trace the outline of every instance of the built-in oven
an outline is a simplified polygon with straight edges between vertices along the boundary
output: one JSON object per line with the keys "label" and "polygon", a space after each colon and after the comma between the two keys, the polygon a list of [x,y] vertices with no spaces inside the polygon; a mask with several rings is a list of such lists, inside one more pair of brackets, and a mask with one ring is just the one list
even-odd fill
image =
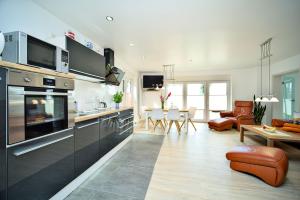
{"label": "built-in oven", "polygon": [[75,109],[73,97],[69,94],[74,88],[74,80],[66,78],[49,76],[36,73],[21,71],[11,70],[9,71],[8,90],[8,145],[38,138],[65,130],[74,126]]}

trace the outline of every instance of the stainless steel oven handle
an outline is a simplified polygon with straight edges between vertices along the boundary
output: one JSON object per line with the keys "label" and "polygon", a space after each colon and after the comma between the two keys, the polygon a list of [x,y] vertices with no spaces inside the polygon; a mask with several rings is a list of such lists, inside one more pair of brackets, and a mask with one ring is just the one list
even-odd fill
{"label": "stainless steel oven handle", "polygon": [[73,137],[73,135],[69,135],[67,136],[66,136],[62,138],[48,142],[47,143],[39,144],[35,146],[28,148],[24,148],[23,150],[17,151],[16,151],[12,154],[17,157],[25,154],[39,149],[50,145],[56,143],[67,139]]}
{"label": "stainless steel oven handle", "polygon": [[59,96],[67,96],[70,94],[68,93],[51,92],[38,92],[30,91],[26,91],[25,90],[24,95],[44,95]]}
{"label": "stainless steel oven handle", "polygon": [[66,93],[52,92],[43,92],[27,91],[16,91],[12,94],[15,95],[44,95],[59,96],[66,96],[70,95],[70,93]]}
{"label": "stainless steel oven handle", "polygon": [[99,121],[91,123],[85,125],[79,126],[78,125],[77,129],[81,129],[85,127],[91,126],[97,124],[99,124]]}

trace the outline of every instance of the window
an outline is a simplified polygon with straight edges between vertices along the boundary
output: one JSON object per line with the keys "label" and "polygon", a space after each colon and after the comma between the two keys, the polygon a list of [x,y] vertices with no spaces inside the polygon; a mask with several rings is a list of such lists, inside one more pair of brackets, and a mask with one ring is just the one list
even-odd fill
{"label": "window", "polygon": [[221,112],[219,111],[224,111],[228,109],[228,99],[227,82],[216,82],[214,83],[210,83],[209,86],[209,109],[209,119],[213,119],[218,118],[220,117],[219,113]]}
{"label": "window", "polygon": [[220,117],[220,111],[228,110],[230,92],[228,88],[230,82],[226,81],[218,81],[208,82],[202,81],[204,82],[184,83],[174,83],[166,85],[166,96],[170,91],[172,94],[167,103],[166,107],[170,108],[172,107],[176,107],[180,109],[184,108],[187,109],[192,107],[196,107],[196,112],[193,120],[200,121],[206,121]]}
{"label": "window", "polygon": [[187,108],[195,107],[197,109],[194,118],[197,120],[203,120],[204,118],[205,100],[204,84],[200,83],[191,83],[187,84],[187,93],[186,100]]}
{"label": "window", "polygon": [[167,103],[167,107],[172,108],[177,108],[182,109],[184,107],[183,104],[183,84],[168,84],[166,88],[166,96],[170,91],[172,94],[168,100]]}

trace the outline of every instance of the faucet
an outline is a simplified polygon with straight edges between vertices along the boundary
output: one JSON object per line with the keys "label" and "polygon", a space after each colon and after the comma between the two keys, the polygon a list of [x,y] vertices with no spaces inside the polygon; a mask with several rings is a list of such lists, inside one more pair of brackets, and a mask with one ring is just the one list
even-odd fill
{"label": "faucet", "polygon": [[101,101],[99,102],[100,106],[100,107],[107,108],[107,106],[106,102]]}

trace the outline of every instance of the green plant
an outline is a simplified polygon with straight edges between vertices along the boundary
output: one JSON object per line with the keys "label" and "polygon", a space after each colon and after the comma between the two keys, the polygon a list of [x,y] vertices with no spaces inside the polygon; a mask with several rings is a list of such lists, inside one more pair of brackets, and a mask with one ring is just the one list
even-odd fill
{"label": "green plant", "polygon": [[261,124],[263,116],[264,116],[266,109],[266,105],[262,106],[264,105],[261,105],[261,102],[256,102],[255,100],[256,98],[254,94],[254,111],[253,109],[254,120],[255,124]]}
{"label": "green plant", "polygon": [[114,94],[113,97],[113,101],[116,103],[121,103],[122,102],[123,94],[122,92],[118,92]]}

